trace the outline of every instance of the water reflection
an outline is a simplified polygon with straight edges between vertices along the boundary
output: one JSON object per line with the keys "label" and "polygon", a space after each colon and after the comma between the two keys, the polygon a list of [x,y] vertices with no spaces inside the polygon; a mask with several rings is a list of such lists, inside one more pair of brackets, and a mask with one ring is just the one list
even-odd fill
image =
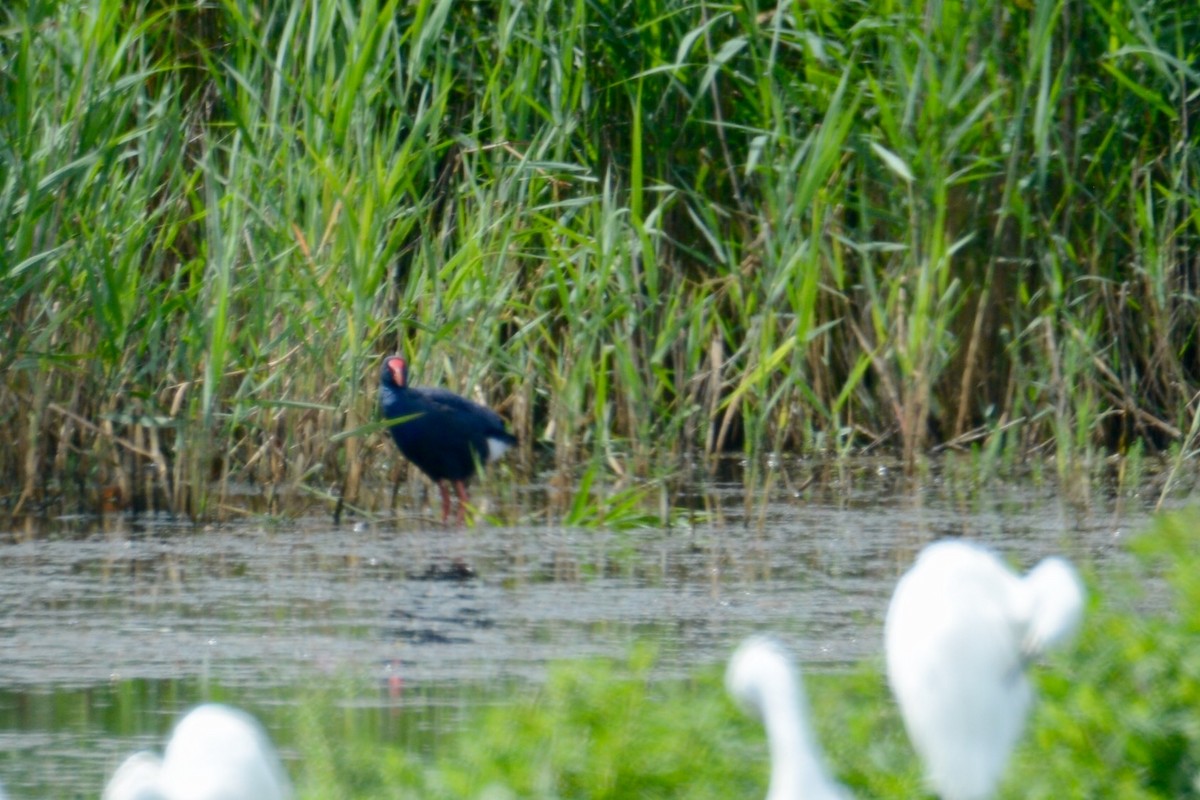
{"label": "water reflection", "polygon": [[[882,614],[895,580],[923,544],[942,536],[965,536],[991,543],[1024,568],[1052,551],[1100,566],[1120,552],[1120,530],[1138,528],[1140,519],[1103,502],[1081,507],[1062,504],[1052,489],[1016,485],[984,495],[931,479],[913,490],[898,473],[872,465],[860,471],[824,477],[804,490],[803,468],[748,497],[742,483],[706,485],[687,500],[705,513],[694,526],[620,532],[528,524],[447,531],[418,516],[332,527],[327,517],[197,527],[159,518],[62,518],[36,521],[0,538],[0,637],[0,774],[14,797],[95,796],[107,775],[130,750],[157,745],[179,710],[206,698],[259,708],[283,704],[296,686],[347,685],[341,703],[363,709],[406,708],[400,738],[452,725],[485,684],[530,685],[539,681],[549,660],[589,656],[624,656],[635,639],[656,642],[664,677],[723,661],[734,643],[753,630],[781,632],[806,664],[830,667],[880,655]],[[520,508],[502,516],[521,518]]]}

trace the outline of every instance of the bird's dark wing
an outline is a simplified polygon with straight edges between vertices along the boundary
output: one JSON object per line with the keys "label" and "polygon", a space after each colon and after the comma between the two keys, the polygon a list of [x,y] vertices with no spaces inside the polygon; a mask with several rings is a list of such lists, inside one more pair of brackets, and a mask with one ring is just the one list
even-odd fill
{"label": "bird's dark wing", "polygon": [[495,411],[442,388],[428,387],[409,388],[409,391],[417,394],[430,405],[429,410],[434,413],[443,410],[459,418],[466,417],[476,421],[484,433],[497,432],[505,432],[504,420]]}

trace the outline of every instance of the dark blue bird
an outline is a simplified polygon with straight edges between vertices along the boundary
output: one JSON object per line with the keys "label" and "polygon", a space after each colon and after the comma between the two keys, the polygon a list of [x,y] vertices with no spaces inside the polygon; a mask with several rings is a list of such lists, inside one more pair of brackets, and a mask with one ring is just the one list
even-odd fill
{"label": "dark blue bird", "polygon": [[475,474],[479,465],[495,460],[519,440],[506,430],[504,420],[494,411],[444,389],[434,388],[413,388],[408,385],[406,361],[398,356],[389,356],[383,360],[380,379],[382,412],[385,419],[409,418],[390,427],[391,435],[404,456],[437,484],[442,496],[442,521],[447,523],[451,501],[447,482],[453,483],[459,499],[458,522],[462,524],[468,499],[465,483]]}

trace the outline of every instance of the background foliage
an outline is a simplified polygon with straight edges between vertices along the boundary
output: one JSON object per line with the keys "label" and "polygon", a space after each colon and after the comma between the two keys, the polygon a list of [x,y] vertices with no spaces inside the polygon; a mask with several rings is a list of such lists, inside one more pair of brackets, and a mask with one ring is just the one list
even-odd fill
{"label": "background foliage", "polygon": [[548,443],[560,469],[597,456],[634,475],[676,457],[723,450],[844,452],[884,444],[914,463],[936,444],[1015,456],[1052,451],[1064,472],[1133,446],[1191,455],[1200,421],[1197,286],[1200,282],[1200,196],[1193,121],[1200,106],[1200,8],[1191,3],[1082,0],[866,0],[765,5],[657,0],[328,2],[20,0],[0,12],[0,427],[13,447],[0,449],[0,479],[21,505],[63,493],[206,514],[231,482],[354,495],[384,442],[370,431],[378,357],[400,349],[415,361],[414,378],[476,394],[508,415],[525,444]]}

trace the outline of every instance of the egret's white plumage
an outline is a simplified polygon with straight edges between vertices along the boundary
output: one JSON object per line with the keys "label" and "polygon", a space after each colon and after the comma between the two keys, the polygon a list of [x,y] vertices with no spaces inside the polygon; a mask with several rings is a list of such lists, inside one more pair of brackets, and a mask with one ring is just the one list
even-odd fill
{"label": "egret's white plumage", "polygon": [[767,636],[754,636],[744,641],[732,655],[726,671],[726,689],[742,706],[762,720],[766,729],[771,760],[771,773],[767,800],[846,800],[849,796],[845,789],[830,776],[824,764],[820,749],[808,725],[808,708],[799,673],[787,651],[778,640]]}
{"label": "egret's white plumage", "polygon": [[102,800],[285,800],[292,797],[291,787],[276,751],[266,733],[253,717],[237,709],[217,704],[204,704],[189,712],[175,727],[161,759],[149,752],[134,753],[120,766],[105,788]]}
{"label": "egret's white plumage", "polygon": [[162,759],[156,754],[149,751],[140,751],[130,756],[120,765],[107,784],[102,795],[102,800],[149,800],[162,796],[158,789],[158,777],[162,767]]}
{"label": "egret's white plumage", "polygon": [[1083,613],[1084,591],[1078,575],[1066,560],[1047,558],[1022,579],[986,548],[952,539],[927,546],[896,587],[885,621],[885,645],[888,679],[914,746],[925,764],[928,778],[935,791],[946,800],[981,800],[992,795],[1024,726],[1034,692],[1024,669],[1048,648],[1066,642],[1077,630]]}

